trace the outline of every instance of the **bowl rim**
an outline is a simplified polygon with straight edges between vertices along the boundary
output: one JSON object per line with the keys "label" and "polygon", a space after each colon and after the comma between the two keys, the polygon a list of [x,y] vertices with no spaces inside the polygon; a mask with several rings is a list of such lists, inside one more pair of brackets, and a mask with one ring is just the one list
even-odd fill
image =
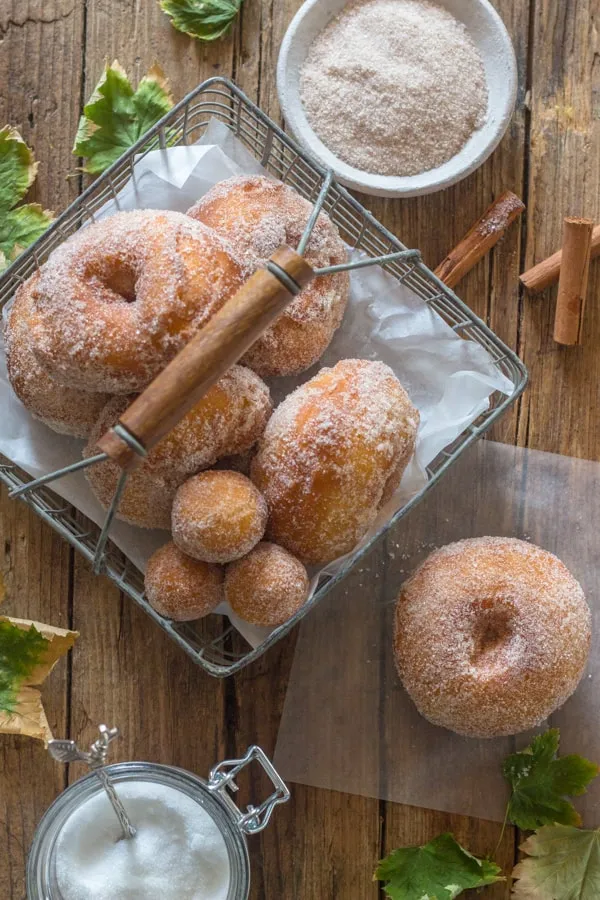
{"label": "bowl rim", "polygon": [[[488,120],[494,123],[489,140],[471,157],[453,171],[441,177],[435,175],[441,166],[413,176],[399,176],[379,175],[358,169],[339,159],[320,139],[308,124],[300,120],[296,110],[301,107],[300,99],[290,101],[288,86],[290,74],[289,57],[296,44],[298,32],[305,19],[317,8],[325,7],[323,0],[305,0],[289,24],[281,44],[276,70],[276,82],[278,97],[286,127],[307,153],[321,164],[332,169],[338,181],[346,187],[374,196],[397,198],[427,195],[452,186],[474,172],[490,157],[506,133],[516,104],[518,88],[518,68],[514,46],[503,19],[489,0],[470,0],[473,4],[481,7],[496,37],[501,55],[505,58],[508,77],[504,106],[494,111],[493,119],[488,115]],[[458,154],[442,165],[446,167]]]}

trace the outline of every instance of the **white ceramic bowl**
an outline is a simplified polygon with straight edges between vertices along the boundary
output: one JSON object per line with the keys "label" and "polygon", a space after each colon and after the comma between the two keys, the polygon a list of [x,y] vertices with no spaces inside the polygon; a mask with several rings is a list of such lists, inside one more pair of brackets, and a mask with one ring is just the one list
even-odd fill
{"label": "white ceramic bowl", "polygon": [[517,65],[511,40],[502,20],[488,0],[435,0],[466,26],[484,61],[489,96],[487,117],[484,125],[472,135],[461,151],[440,167],[412,176],[385,176],[368,173],[355,168],[340,160],[319,139],[309,124],[300,99],[300,72],[310,46],[326,26],[347,4],[348,0],[307,0],[291,22],[281,46],[277,69],[277,85],[280,104],[288,128],[308,152],[334,171],[339,181],[348,187],[373,195],[393,197],[408,197],[431,193],[456,183],[474,171],[491,155],[506,131],[515,106],[517,87]]}

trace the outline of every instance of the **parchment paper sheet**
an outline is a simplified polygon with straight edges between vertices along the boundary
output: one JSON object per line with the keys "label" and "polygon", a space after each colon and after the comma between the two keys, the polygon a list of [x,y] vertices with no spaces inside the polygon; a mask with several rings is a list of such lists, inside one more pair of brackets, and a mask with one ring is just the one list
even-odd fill
{"label": "parchment paper sheet", "polygon": [[[513,387],[494,366],[486,351],[474,342],[462,340],[417,295],[378,268],[370,268],[351,274],[351,296],[345,319],[320,365],[332,365],[340,359],[352,357],[379,358],[391,365],[422,414],[415,465],[408,471],[398,494],[379,519],[376,529],[423,484],[423,468],[488,406],[488,396],[496,390],[510,392]],[[95,216],[96,220],[113,214],[119,209],[155,208],[185,211],[214,184],[235,174],[263,172],[261,166],[225,126],[213,120],[199,144],[149,152],[136,166],[134,177]],[[7,380],[4,356],[0,343],[0,451],[35,477],[80,459],[82,442],[57,435],[31,417],[16,398]],[[142,571],[151,553],[168,539],[165,532],[151,532],[115,522],[110,537]],[[82,473],[54,482],[53,489],[98,524],[104,520],[104,513],[90,491]],[[275,403],[318,370],[319,364],[300,378],[274,379],[270,385]],[[269,630],[252,628],[234,618],[225,604],[219,611],[225,613],[253,646],[257,646]],[[329,565],[327,571],[335,571],[335,565]]]}
{"label": "parchment paper sheet", "polygon": [[[598,502],[600,464],[483,441],[465,453],[440,484],[390,534],[359,570],[320,604],[301,624],[274,760],[282,776],[288,781],[498,821],[503,819],[508,792],[499,769],[504,756],[529,742],[531,734],[492,740],[469,740],[425,722],[404,692],[394,669],[391,634],[394,604],[401,583],[434,548],[462,538],[492,534],[525,538],[557,554],[582,584],[593,612],[594,634],[589,667],[576,693],[548,723],[561,729],[561,752],[576,752],[600,763],[600,697],[597,690],[600,673],[600,506]],[[600,826],[600,778],[585,796],[575,801],[587,825]]]}

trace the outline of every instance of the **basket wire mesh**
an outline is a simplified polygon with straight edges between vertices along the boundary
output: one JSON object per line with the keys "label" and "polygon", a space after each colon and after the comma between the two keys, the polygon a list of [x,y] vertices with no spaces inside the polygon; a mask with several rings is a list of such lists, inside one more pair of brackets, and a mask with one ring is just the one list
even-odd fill
{"label": "basket wire mesh", "polygon": [[[233,625],[223,626],[220,617],[213,616],[195,623],[174,623],[160,617],[144,599],[143,575],[110,541],[106,549],[104,571],[121,590],[137,602],[194,660],[213,676],[228,676],[259,657],[293,627],[368,552],[373,543],[420,501],[464,450],[491,426],[523,391],[528,377],[521,360],[418,259],[394,259],[383,266],[397,281],[405,283],[457,333],[484,346],[498,369],[514,385],[511,395],[493,394],[488,409],[426,467],[428,480],[424,488],[407,502],[372,540],[351,556],[336,576],[323,576],[310,600],[286,623],[276,629],[255,649],[248,645],[238,650],[240,639],[232,643]],[[308,155],[231,82],[219,76],[206,81],[189,94],[96,181],[55,221],[48,231],[16,260],[0,279],[0,308],[11,299],[17,288],[41,266],[55,248],[84,224],[94,220],[95,214],[108,200],[113,199],[134,173],[136,164],[151,150],[197,142],[213,119],[225,124],[266,169],[314,204],[328,175],[325,169]],[[338,227],[346,243],[374,258],[408,249],[343,188],[335,183],[327,194],[324,209]],[[89,560],[93,561],[100,534],[99,527],[75,511],[51,490],[42,486],[22,498],[50,525]],[[0,478],[12,491],[21,488],[32,478],[0,454]]]}

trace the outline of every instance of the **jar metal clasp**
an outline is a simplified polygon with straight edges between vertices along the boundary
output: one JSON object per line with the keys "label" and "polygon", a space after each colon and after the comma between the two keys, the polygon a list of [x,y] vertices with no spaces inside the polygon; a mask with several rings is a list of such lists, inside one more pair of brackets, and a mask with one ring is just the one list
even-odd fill
{"label": "jar metal clasp", "polygon": [[[222,761],[211,770],[208,783],[209,790],[224,799],[229,807],[236,811],[237,825],[244,834],[255,834],[261,832],[268,824],[274,809],[277,805],[287,802],[290,798],[290,793],[286,785],[264,752],[257,746],[253,744],[242,759],[226,760]],[[228,791],[234,792],[239,789],[235,781],[238,774],[254,761],[259,763],[269,778],[275,789],[258,807],[250,804],[244,813],[232,799]]]}

